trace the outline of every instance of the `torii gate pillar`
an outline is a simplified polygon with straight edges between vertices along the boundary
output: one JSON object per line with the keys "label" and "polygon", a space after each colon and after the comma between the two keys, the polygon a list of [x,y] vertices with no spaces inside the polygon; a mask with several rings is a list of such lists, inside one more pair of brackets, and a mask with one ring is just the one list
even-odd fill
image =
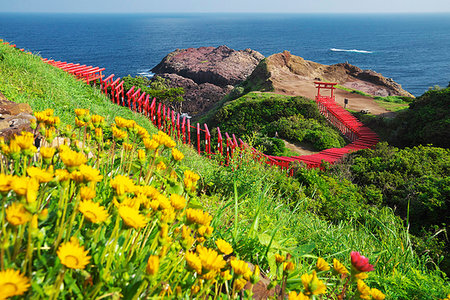
{"label": "torii gate pillar", "polygon": [[[329,101],[335,101],[334,91],[336,83],[323,82],[315,81],[314,83],[317,90],[316,101],[320,102]],[[330,96],[322,95],[321,94],[321,89],[326,90],[330,90]]]}

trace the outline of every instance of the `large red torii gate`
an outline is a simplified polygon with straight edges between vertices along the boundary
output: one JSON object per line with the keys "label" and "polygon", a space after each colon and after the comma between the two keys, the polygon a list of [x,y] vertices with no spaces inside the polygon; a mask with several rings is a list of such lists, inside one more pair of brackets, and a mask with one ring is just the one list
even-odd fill
{"label": "large red torii gate", "polygon": [[[317,88],[317,94],[315,98],[317,102],[331,101],[335,101],[334,90],[336,89],[335,86],[337,83],[315,81],[314,83],[316,88]],[[328,90],[330,90],[330,96],[321,95],[321,89]]]}

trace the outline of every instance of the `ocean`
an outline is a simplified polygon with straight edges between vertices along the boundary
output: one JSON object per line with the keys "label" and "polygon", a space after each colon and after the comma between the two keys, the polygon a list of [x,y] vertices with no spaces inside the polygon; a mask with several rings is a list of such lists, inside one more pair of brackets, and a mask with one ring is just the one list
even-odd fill
{"label": "ocean", "polygon": [[391,14],[387,15],[365,14],[341,14],[337,15],[313,14],[92,14],[32,14],[0,13],[0,38],[16,44],[20,48],[40,53],[43,57],[104,67],[107,75],[113,73],[117,76],[136,75],[150,75],[149,70],[161,61],[164,56],[178,48],[226,45],[234,49],[252,48],[266,56],[286,50],[303,58],[324,64],[333,64],[346,61],[364,69],[371,69],[393,79],[414,95],[419,96],[432,85],[447,86],[450,80],[450,14]]}

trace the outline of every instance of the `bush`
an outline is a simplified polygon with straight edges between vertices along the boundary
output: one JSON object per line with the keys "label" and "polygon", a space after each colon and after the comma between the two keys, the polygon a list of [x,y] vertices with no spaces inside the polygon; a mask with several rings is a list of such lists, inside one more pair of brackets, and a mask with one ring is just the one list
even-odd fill
{"label": "bush", "polygon": [[[332,128],[318,110],[314,101],[300,97],[291,97],[279,95],[258,93],[250,93],[244,96],[226,104],[221,108],[217,112],[214,116],[209,119],[208,124],[212,127],[220,126],[222,132],[229,132],[234,133],[239,132],[241,136],[246,135],[250,135],[254,132],[264,135],[273,137],[277,133],[282,138],[295,142],[301,142],[304,140],[312,145],[318,150],[322,150],[334,147],[341,147],[345,144],[344,140],[336,129]],[[268,154],[275,153],[281,153],[281,143],[275,145],[273,140],[266,139],[261,141],[269,151]]]}

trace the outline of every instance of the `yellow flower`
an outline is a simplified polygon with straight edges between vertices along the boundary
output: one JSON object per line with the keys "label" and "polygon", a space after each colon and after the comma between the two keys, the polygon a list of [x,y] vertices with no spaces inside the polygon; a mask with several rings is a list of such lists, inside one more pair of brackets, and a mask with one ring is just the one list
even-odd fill
{"label": "yellow flower", "polygon": [[156,165],[156,169],[159,171],[160,170],[165,170],[167,168],[166,164],[162,161],[160,162],[159,162],[157,166]]}
{"label": "yellow flower", "polygon": [[123,148],[127,151],[131,151],[133,149],[133,145],[128,143],[123,143]]}
{"label": "yellow flower", "polygon": [[170,196],[170,200],[173,207],[177,210],[183,210],[186,205],[186,199],[182,196],[177,194],[173,194]]}
{"label": "yellow flower", "polygon": [[166,223],[173,222],[174,218],[176,217],[175,212],[172,207],[168,209],[164,209],[162,212],[161,217],[161,222],[168,222]]}
{"label": "yellow flower", "polygon": [[357,289],[359,293],[359,296],[361,299],[365,299],[369,300],[371,298],[370,291],[370,287],[366,285],[364,281],[362,280],[357,280]]}
{"label": "yellow flower", "polygon": [[207,273],[202,276],[203,279],[206,280],[214,280],[217,275],[217,272],[215,271],[211,271]]}
{"label": "yellow flower", "polygon": [[179,161],[181,161],[184,157],[183,153],[178,150],[175,148],[173,148],[172,151],[172,155],[174,159],[174,160]]}
{"label": "yellow flower", "polygon": [[306,295],[317,295],[325,293],[326,289],[326,287],[324,283],[320,280],[317,277],[316,271],[312,271],[314,272],[311,274],[303,274],[301,277],[302,282],[306,291]]}
{"label": "yellow flower", "polygon": [[252,284],[256,284],[260,279],[260,269],[258,265],[255,265],[253,273],[250,277],[250,281]]}
{"label": "yellow flower", "polygon": [[155,211],[158,210],[159,206],[159,201],[155,200],[151,201],[148,201],[146,207],[148,206],[148,208],[150,208]]}
{"label": "yellow flower", "polygon": [[70,179],[70,174],[67,170],[63,169],[59,169],[55,170],[55,177],[56,177],[58,181],[66,181]]}
{"label": "yellow flower", "polygon": [[309,300],[310,298],[302,293],[303,292],[299,292],[299,294],[298,295],[295,291],[291,291],[288,296],[288,300]]}
{"label": "yellow flower", "polygon": [[159,143],[153,139],[145,138],[144,140],[143,138],[144,147],[148,150],[154,150],[158,148],[159,147]]}
{"label": "yellow flower", "polygon": [[95,126],[97,127],[98,126],[105,121],[105,118],[103,116],[97,115],[96,114],[91,116],[91,120],[94,125]]}
{"label": "yellow flower", "polygon": [[99,203],[94,202],[91,200],[83,200],[85,201],[81,201],[79,206],[79,210],[84,216],[87,219],[91,222],[96,224],[104,222],[108,217],[109,216],[105,208],[104,207],[99,205]]}
{"label": "yellow flower", "polygon": [[228,270],[221,272],[220,275],[225,281],[231,280],[233,276],[231,275],[229,270]]}
{"label": "yellow flower", "polygon": [[72,237],[69,242],[64,243],[60,245],[58,249],[57,254],[62,264],[69,268],[74,269],[84,269],[87,264],[88,264],[90,260],[90,256],[87,255],[89,251],[84,251],[84,247],[79,245],[78,240]]}
{"label": "yellow flower", "polygon": [[84,164],[82,165],[81,165],[79,170],[83,176],[85,181],[92,182],[100,182],[104,176],[100,175],[100,171],[90,166]]}
{"label": "yellow flower", "polygon": [[2,147],[2,151],[6,153],[5,154],[11,155],[15,154],[20,153],[21,149],[19,145],[17,144],[16,140],[11,140],[9,146],[9,147],[5,145]]}
{"label": "yellow flower", "polygon": [[75,125],[78,127],[83,127],[87,125],[87,123],[81,120],[76,117],[75,118]]}
{"label": "yellow flower", "polygon": [[28,203],[34,202],[35,201],[37,197],[37,193],[39,189],[39,183],[36,179],[28,177],[20,177],[14,176],[11,182],[11,189],[19,196],[26,196],[26,199]]}
{"label": "yellow flower", "polygon": [[127,137],[128,135],[126,131],[121,130],[116,127],[114,127],[113,125],[112,130],[113,135],[116,139],[121,140]]}
{"label": "yellow flower", "polygon": [[235,280],[233,286],[234,286],[234,290],[237,291],[238,291],[242,290],[245,286],[247,282],[247,280],[243,278],[240,278]]}
{"label": "yellow flower", "polygon": [[79,117],[81,117],[89,114],[89,109],[75,109],[75,114]]}
{"label": "yellow flower", "polygon": [[117,116],[116,118],[115,116],[115,122],[117,127],[122,128],[126,128],[129,120],[125,119],[121,117]]}
{"label": "yellow flower", "polygon": [[328,264],[323,258],[319,257],[317,261],[316,266],[317,270],[323,271],[327,271],[330,270],[330,266]]}
{"label": "yellow flower", "polygon": [[340,274],[343,275],[348,274],[349,272],[344,265],[337,260],[338,259],[333,259],[333,268],[335,272]]}
{"label": "yellow flower", "polygon": [[51,172],[35,167],[30,167],[28,168],[27,169],[27,173],[30,177],[34,178],[41,183],[51,181],[53,178],[53,173],[51,168]]}
{"label": "yellow flower", "polygon": [[283,263],[285,260],[285,256],[277,254],[275,254],[275,259],[278,264]]}
{"label": "yellow flower", "polygon": [[158,141],[159,144],[162,144],[169,148],[172,148],[176,146],[176,143],[165,133],[161,131],[159,131],[157,135],[153,135],[153,139],[157,141]]}
{"label": "yellow flower", "polygon": [[30,279],[20,273],[20,271],[12,269],[8,269],[0,271],[0,299],[6,299],[15,296],[22,295],[29,289],[30,285]]}
{"label": "yellow flower", "polygon": [[189,170],[186,170],[184,173],[185,178],[189,178],[193,181],[195,182],[199,180],[200,179],[199,175]]}
{"label": "yellow flower", "polygon": [[81,187],[80,191],[80,195],[82,200],[89,200],[93,199],[96,195],[95,189],[89,188],[91,187],[83,186],[85,187]]}
{"label": "yellow flower", "polygon": [[144,150],[140,149],[139,149],[137,153],[138,155],[138,160],[143,161],[145,161],[146,157],[146,154]]}
{"label": "yellow flower", "polygon": [[147,264],[146,269],[147,274],[151,275],[155,275],[158,272],[159,268],[159,256],[151,255],[148,260]]}
{"label": "yellow flower", "polygon": [[129,177],[122,175],[118,175],[114,178],[110,182],[111,187],[115,189],[117,194],[120,196],[126,193],[131,193],[135,191],[135,187],[134,183]]}
{"label": "yellow flower", "polygon": [[372,288],[370,291],[371,297],[372,295],[372,300],[384,300],[386,296],[379,290],[375,288]]}
{"label": "yellow flower", "polygon": [[54,126],[58,127],[58,126],[60,123],[60,118],[58,117],[48,117],[45,122],[46,124],[50,126]]}
{"label": "yellow flower", "polygon": [[135,209],[124,205],[120,205],[118,209],[120,215],[123,221],[127,226],[132,227],[136,229],[138,229],[146,226],[147,222],[146,218],[142,215],[140,214],[138,209]]}
{"label": "yellow flower", "polygon": [[226,255],[231,254],[233,252],[233,248],[232,247],[229,243],[222,239],[218,239],[220,240],[215,241],[215,243],[218,248],[220,252]]}
{"label": "yellow flower", "polygon": [[147,197],[151,197],[153,198],[158,192],[154,187],[145,185],[147,186],[137,186],[135,187],[135,191],[136,193],[145,195]]}
{"label": "yellow flower", "polygon": [[195,271],[199,274],[201,274],[202,270],[202,264],[200,258],[194,253],[190,252],[186,252],[185,257],[187,264],[191,269]]}
{"label": "yellow flower", "polygon": [[21,135],[16,135],[14,139],[18,146],[23,150],[27,150],[32,148],[34,143],[34,135],[30,132],[22,132]]}
{"label": "yellow flower", "polygon": [[74,151],[70,149],[64,149],[63,147],[64,150],[60,152],[60,157],[64,164],[69,168],[78,167],[83,164],[87,163],[87,159],[83,153]]}
{"label": "yellow flower", "polygon": [[159,194],[157,199],[159,203],[159,209],[164,210],[164,209],[168,209],[172,208],[169,200],[166,196]]}
{"label": "yellow flower", "polygon": [[95,128],[95,137],[98,139],[102,139],[103,137],[103,132],[102,128]]}
{"label": "yellow flower", "polygon": [[362,272],[357,274],[356,274],[353,276],[357,279],[364,280],[368,278],[368,273]]}
{"label": "yellow flower", "polygon": [[41,123],[46,122],[46,121],[48,118],[48,117],[45,112],[34,112],[34,115],[37,121]]}
{"label": "yellow flower", "polygon": [[200,291],[200,287],[197,285],[193,285],[191,288],[191,296],[195,295],[196,294]]}
{"label": "yellow flower", "polygon": [[233,270],[235,274],[244,276],[247,280],[249,280],[251,275],[252,275],[252,272],[249,267],[247,263],[247,262],[240,260],[236,259],[232,259],[230,263]]}
{"label": "yellow flower", "polygon": [[53,116],[54,112],[54,110],[49,108],[41,112],[47,116]]}
{"label": "yellow flower", "polygon": [[220,271],[220,269],[224,267],[226,263],[222,256],[218,254],[215,250],[211,249],[209,249],[200,245],[198,245],[196,249],[200,259],[203,268],[210,271]]}
{"label": "yellow flower", "polygon": [[290,272],[294,270],[295,268],[295,266],[293,262],[289,261],[288,261],[283,264],[283,271],[287,273],[288,272]]}
{"label": "yellow flower", "polygon": [[203,211],[200,209],[196,209],[188,208],[186,211],[186,216],[189,223],[195,223],[201,225],[209,226],[210,222],[211,222],[212,218],[208,213]]}
{"label": "yellow flower", "polygon": [[41,147],[40,149],[40,153],[43,158],[46,159],[50,159],[54,156],[55,150],[55,148],[49,147]]}
{"label": "yellow flower", "polygon": [[31,216],[25,209],[23,205],[19,203],[12,203],[11,205],[6,208],[6,218],[9,223],[15,226],[21,225],[26,223],[30,220]]}
{"label": "yellow flower", "polygon": [[79,183],[85,182],[84,181],[84,177],[80,171],[73,171],[70,175],[70,179],[71,179],[76,182]]}
{"label": "yellow flower", "polygon": [[54,127],[51,127],[45,130],[45,136],[46,140],[50,143],[52,142],[55,136],[55,131],[56,131]]}
{"label": "yellow flower", "polygon": [[195,191],[196,187],[196,183],[199,179],[200,177],[196,174],[193,172],[189,170],[186,170],[184,173],[185,178],[183,180],[185,185],[188,190]]}
{"label": "yellow flower", "polygon": [[11,175],[6,175],[2,173],[0,173],[0,192],[1,192],[5,193],[10,191],[11,187],[11,184],[14,177]]}

